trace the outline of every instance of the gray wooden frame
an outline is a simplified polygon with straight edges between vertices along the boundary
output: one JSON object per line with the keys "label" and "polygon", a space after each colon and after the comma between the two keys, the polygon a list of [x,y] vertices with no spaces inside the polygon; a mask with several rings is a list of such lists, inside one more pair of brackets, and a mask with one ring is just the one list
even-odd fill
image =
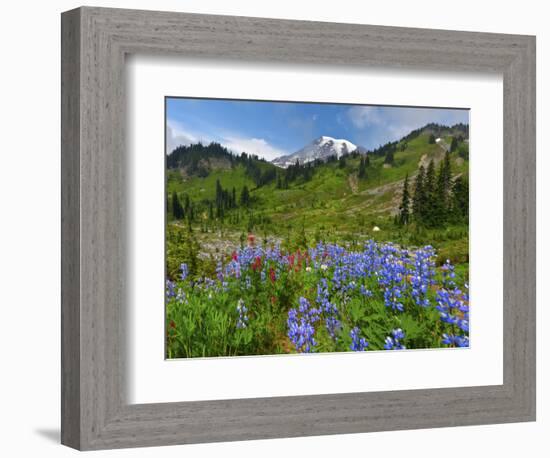
{"label": "gray wooden frame", "polygon": [[[535,37],[526,36],[281,20],[83,7],[62,13],[62,443],[81,450],[347,433],[525,421],[535,420]],[[298,63],[375,66],[502,73],[504,81],[504,385],[438,389],[136,405],[129,405],[125,395],[125,332],[126,280],[125,209],[125,55],[132,53],[173,54],[183,56]]]}

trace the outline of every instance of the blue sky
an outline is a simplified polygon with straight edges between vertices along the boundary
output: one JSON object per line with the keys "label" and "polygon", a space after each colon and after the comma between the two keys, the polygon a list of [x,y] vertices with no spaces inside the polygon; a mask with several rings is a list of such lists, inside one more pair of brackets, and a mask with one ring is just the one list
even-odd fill
{"label": "blue sky", "polygon": [[450,125],[460,122],[469,123],[469,110],[355,105],[282,102],[245,101],[173,98],[166,98],[167,153],[180,144],[188,144],[200,141],[207,143],[214,141],[221,143],[236,153],[244,151],[270,160],[282,155],[291,154],[322,135],[345,139],[369,149],[375,148],[381,144],[399,139],[413,130],[430,122]]}

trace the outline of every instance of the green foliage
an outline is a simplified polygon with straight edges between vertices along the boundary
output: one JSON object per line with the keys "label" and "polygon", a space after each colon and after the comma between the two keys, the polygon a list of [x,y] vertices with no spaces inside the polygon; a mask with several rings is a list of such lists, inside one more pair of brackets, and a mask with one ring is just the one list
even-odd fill
{"label": "green foliage", "polygon": [[386,153],[384,161],[385,164],[393,165],[394,163],[394,151],[393,149],[389,149]]}
{"label": "green foliage", "polygon": [[453,136],[451,142],[450,148],[450,152],[452,152],[456,151],[458,144],[458,142],[457,137]]}
{"label": "green foliage", "polygon": [[442,227],[449,223],[467,223],[469,198],[467,180],[460,175],[453,181],[452,176],[451,153],[446,152],[443,160],[440,164],[438,173],[436,175],[434,162],[432,159],[425,174],[423,166],[419,167],[416,180],[413,201],[413,218],[418,225],[428,227]]}
{"label": "green foliage", "polygon": [[172,214],[174,219],[182,219],[184,216],[184,212],[183,208],[180,203],[178,196],[176,192],[172,192]]}
{"label": "green foliage", "polygon": [[180,267],[183,262],[188,265],[191,277],[213,271],[209,269],[206,262],[202,262],[199,258],[200,246],[194,233],[190,226],[184,227],[177,225],[171,224],[166,232],[166,265],[168,278],[177,278]]}
{"label": "green foliage", "polygon": [[361,157],[359,165],[358,173],[358,177],[363,180],[366,176],[366,167],[367,167],[365,158]]}
{"label": "green foliage", "polygon": [[[333,338],[324,325],[317,324],[315,334],[317,352],[349,351],[351,342],[350,331],[356,327],[361,330],[361,334],[369,343],[368,350],[381,350],[391,329],[401,328],[405,333],[406,337],[403,343],[409,348],[434,348],[442,346],[441,335],[445,328],[436,309],[435,290],[428,290],[427,297],[432,305],[420,308],[411,298],[403,298],[405,306],[403,311],[392,310],[384,304],[384,289],[379,287],[377,276],[368,276],[361,280],[361,287],[372,292],[369,296],[359,293],[359,285],[352,291],[347,292],[336,287],[332,280],[333,273],[320,268],[312,269],[299,252],[295,251],[287,268],[274,270],[277,264],[273,261],[255,259],[240,277],[225,276],[223,288],[218,284],[207,286],[187,278],[174,283],[166,304],[167,358],[249,355],[259,355],[296,352],[295,348],[287,338],[287,321],[289,309],[297,307],[300,297],[306,297],[311,304],[315,303],[321,278],[325,279],[331,302],[338,307],[341,324]],[[455,280],[460,284],[467,282],[467,271],[457,267]],[[437,269],[435,280],[441,285],[442,269]],[[267,278],[262,277],[262,272],[269,272]]]}
{"label": "green foliage", "polygon": [[247,186],[245,185],[242,189],[239,200],[241,205],[246,207],[249,206],[250,202],[250,194]]}
{"label": "green foliage", "polygon": [[399,216],[398,221],[400,225],[405,225],[409,224],[410,220],[410,199],[408,183],[409,184],[408,173],[405,178],[403,187],[401,204],[399,208]]}
{"label": "green foliage", "polygon": [[[180,264],[184,262],[190,266],[190,278],[215,277],[217,259],[227,259],[233,249],[246,246],[248,234],[261,234],[268,244],[280,243],[283,248],[293,250],[316,245],[319,241],[344,243],[360,248],[366,240],[391,241],[405,247],[432,245],[438,250],[438,266],[448,259],[455,263],[463,276],[468,276],[468,152],[467,131],[459,127],[434,126],[429,132],[446,139],[457,136],[457,146],[454,152],[444,155],[441,145],[430,142],[430,134],[422,130],[363,154],[349,154],[341,161],[336,157],[304,164],[297,163],[284,170],[248,155],[226,157],[223,149],[212,155],[211,145],[193,149],[192,155],[180,153],[179,160],[167,170],[167,198],[168,218],[166,237],[166,265],[168,278],[178,281]],[[286,278],[277,291],[256,289],[228,292],[213,300],[192,290],[187,291],[188,298],[197,297],[167,311],[167,324],[173,355],[251,354],[251,342],[255,342],[257,354],[289,351],[282,343],[287,309],[294,306],[298,292],[309,289],[314,293],[314,278],[303,272]],[[340,347],[335,347],[325,330],[320,335],[320,350],[348,349],[350,342],[349,333],[351,324],[356,323],[374,348],[381,348],[389,326],[400,327],[406,331],[409,345],[420,345],[424,331],[415,315],[410,320],[393,317],[389,322],[379,297],[362,301],[352,300],[344,307],[351,320],[342,331]],[[241,297],[247,303],[252,317],[261,314],[266,321],[254,328],[235,330],[236,304]],[[216,339],[216,348],[208,349],[204,341]],[[393,167],[383,167],[389,155]],[[180,204],[181,210],[174,211],[174,200]],[[394,214],[403,224],[394,225]],[[275,305],[271,301],[271,292],[277,297]],[[408,198],[404,199],[405,178]],[[172,319],[176,328],[169,327]],[[418,164],[427,164],[427,170]],[[375,225],[381,231],[373,232]]]}

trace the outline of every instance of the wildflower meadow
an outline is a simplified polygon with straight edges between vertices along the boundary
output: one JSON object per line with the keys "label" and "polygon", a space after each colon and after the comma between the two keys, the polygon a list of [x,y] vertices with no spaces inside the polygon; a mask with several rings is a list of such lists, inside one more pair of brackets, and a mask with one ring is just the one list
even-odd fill
{"label": "wildflower meadow", "polygon": [[392,351],[441,348],[469,348],[469,290],[469,109],[264,101],[167,97],[165,101],[166,128],[165,249],[165,358],[218,357],[339,352]]}
{"label": "wildflower meadow", "polygon": [[177,280],[168,280],[166,286],[167,357],[172,358],[387,350],[463,347],[469,347],[469,303],[467,278],[457,275],[455,268],[449,261],[436,268],[436,250],[430,246],[408,250],[391,243],[381,243],[370,240],[359,250],[351,250],[342,245],[320,243],[309,249],[286,252],[275,246],[250,245],[236,250],[226,259],[217,263],[215,277],[190,277],[187,264],[182,262]]}

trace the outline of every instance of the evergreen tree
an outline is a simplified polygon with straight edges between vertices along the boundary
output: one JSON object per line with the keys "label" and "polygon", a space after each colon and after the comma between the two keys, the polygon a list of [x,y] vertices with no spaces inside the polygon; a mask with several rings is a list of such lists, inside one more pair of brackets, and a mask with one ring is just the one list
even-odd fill
{"label": "evergreen tree", "polygon": [[394,151],[393,149],[389,149],[386,154],[385,156],[384,163],[387,164],[393,165],[394,161]]}
{"label": "evergreen tree", "polygon": [[184,201],[184,209],[185,215],[189,215],[190,213],[191,206],[191,202],[189,197],[186,193]]}
{"label": "evergreen tree", "polygon": [[412,203],[413,217],[418,224],[423,224],[423,219],[425,215],[425,211],[427,204],[427,198],[425,190],[425,171],[424,166],[420,165],[416,179],[414,191],[413,201]]}
{"label": "evergreen tree", "polygon": [[176,192],[172,192],[172,212],[174,219],[179,220],[177,219],[182,219],[184,216],[184,211],[181,205]]}
{"label": "evergreen tree", "polygon": [[449,193],[451,188],[452,173],[450,153],[446,152],[441,171],[442,175],[441,179],[443,188],[445,193]]}
{"label": "evergreen tree", "polygon": [[236,194],[236,189],[234,186],[232,189],[231,201],[231,205],[234,209],[235,208],[237,207]]}
{"label": "evergreen tree", "polygon": [[468,181],[461,176],[455,179],[453,184],[451,198],[451,217],[454,222],[468,223],[469,215],[469,186]]}
{"label": "evergreen tree", "polygon": [[458,144],[457,138],[453,136],[450,147],[450,152],[454,152],[457,148]]}
{"label": "evergreen tree", "polygon": [[198,256],[200,247],[195,237],[190,222],[188,226],[187,234],[184,253],[184,257],[187,263],[189,270],[189,275],[194,276],[198,274],[198,268],[199,260]]}
{"label": "evergreen tree", "polygon": [[219,209],[221,202],[222,204],[222,196],[223,190],[220,183],[219,179],[217,179],[216,182],[216,204],[218,207]]}
{"label": "evergreen tree", "polygon": [[441,162],[437,182],[436,192],[434,205],[437,219],[436,224],[440,225],[444,223],[448,215],[450,204],[450,197],[452,182],[452,175],[450,153],[446,152],[444,160]]}
{"label": "evergreen tree", "polygon": [[245,185],[242,189],[240,196],[240,203],[241,205],[246,207],[249,206],[250,200],[250,196],[249,191],[247,186]]}
{"label": "evergreen tree", "polygon": [[426,205],[424,207],[422,220],[424,225],[431,227],[436,226],[436,212],[437,210],[434,205],[436,193],[436,179],[435,164],[432,158],[429,163],[426,173],[424,184],[424,190],[426,198],[425,201]]}
{"label": "evergreen tree", "polygon": [[399,212],[398,221],[400,225],[407,225],[410,221],[410,208],[409,210],[410,202],[410,198],[408,186],[408,174],[407,174],[404,181],[402,196],[401,204],[399,208]]}
{"label": "evergreen tree", "polygon": [[285,173],[284,181],[283,185],[283,189],[289,189],[289,178],[288,173]]}
{"label": "evergreen tree", "polygon": [[346,159],[345,155],[342,155],[339,159],[339,168],[344,169],[346,165]]}
{"label": "evergreen tree", "polygon": [[279,173],[277,173],[277,177],[276,188],[278,189],[282,189],[283,187],[282,183],[281,174]]}
{"label": "evergreen tree", "polygon": [[433,144],[437,143],[435,141],[436,139],[434,134],[432,134],[434,133],[430,134],[429,139],[429,144]]}
{"label": "evergreen tree", "polygon": [[365,159],[361,157],[359,165],[359,169],[358,174],[359,178],[365,178],[366,174],[366,168]]}
{"label": "evergreen tree", "polygon": [[185,215],[189,224],[189,226],[194,219],[194,208],[193,204],[190,200],[186,201],[188,202],[187,210],[185,211]]}
{"label": "evergreen tree", "polygon": [[365,167],[369,167],[370,165],[370,158],[368,154],[365,157]]}
{"label": "evergreen tree", "polygon": [[212,200],[208,202],[209,207],[208,211],[209,219],[212,220],[214,219],[213,206]]}

